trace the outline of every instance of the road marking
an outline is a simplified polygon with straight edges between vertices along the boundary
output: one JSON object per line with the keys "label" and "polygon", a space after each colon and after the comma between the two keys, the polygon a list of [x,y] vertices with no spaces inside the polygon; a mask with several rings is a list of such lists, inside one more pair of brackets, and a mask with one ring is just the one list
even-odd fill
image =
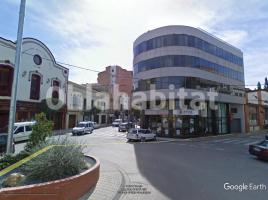
{"label": "road marking", "polygon": [[231,139],[229,138],[227,139],[222,139],[211,141],[215,143],[226,141]]}
{"label": "road marking", "polygon": [[252,142],[246,143],[243,145],[246,146],[258,143],[257,141],[256,142]]}
{"label": "road marking", "polygon": [[251,140],[246,139],[248,140],[243,140],[243,139],[239,141],[234,143],[235,144],[241,144],[248,143],[250,140],[252,142],[252,140]]}
{"label": "road marking", "polygon": [[237,140],[231,139],[232,140],[221,142],[223,143],[227,143],[225,144],[236,142],[241,140]]}

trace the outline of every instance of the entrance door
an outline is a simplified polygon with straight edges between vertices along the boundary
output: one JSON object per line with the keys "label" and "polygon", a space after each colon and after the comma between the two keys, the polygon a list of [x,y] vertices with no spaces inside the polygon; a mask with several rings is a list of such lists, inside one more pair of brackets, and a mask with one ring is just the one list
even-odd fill
{"label": "entrance door", "polygon": [[68,128],[72,128],[75,127],[76,123],[76,115],[69,115],[69,123]]}
{"label": "entrance door", "polygon": [[241,119],[239,118],[235,118],[237,119],[232,119],[231,122],[231,132],[234,133],[241,133]]}

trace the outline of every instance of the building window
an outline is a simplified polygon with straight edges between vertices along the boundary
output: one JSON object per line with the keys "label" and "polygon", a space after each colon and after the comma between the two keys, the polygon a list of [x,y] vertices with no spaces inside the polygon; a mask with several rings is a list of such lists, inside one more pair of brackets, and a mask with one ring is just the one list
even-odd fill
{"label": "building window", "polygon": [[13,76],[13,68],[9,66],[0,66],[0,96],[11,96],[11,92]]}
{"label": "building window", "polygon": [[52,100],[54,104],[57,104],[59,99],[59,89],[60,85],[59,81],[53,80],[52,85],[53,85]]}
{"label": "building window", "polygon": [[36,54],[35,56],[34,54],[33,60],[36,65],[41,65],[42,64],[42,60],[41,56]]}
{"label": "building window", "polygon": [[31,79],[30,97],[30,99],[37,100],[39,100],[40,96],[40,88],[41,78],[40,76],[36,74],[32,74]]}
{"label": "building window", "polygon": [[187,46],[197,48],[203,51],[204,51],[221,58],[238,65],[243,66],[243,58],[235,55],[231,53],[205,41],[197,37],[191,35],[181,34],[173,34],[169,35],[165,35],[150,39],[139,44],[134,48],[134,56],[136,56],[141,53],[152,49],[169,46]]}

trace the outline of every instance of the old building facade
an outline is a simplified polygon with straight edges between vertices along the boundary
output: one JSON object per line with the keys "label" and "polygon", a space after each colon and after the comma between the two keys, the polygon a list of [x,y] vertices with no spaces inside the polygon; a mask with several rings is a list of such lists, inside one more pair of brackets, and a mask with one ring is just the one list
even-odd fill
{"label": "old building facade", "polygon": [[[53,55],[46,45],[34,38],[24,38],[22,45],[22,53],[18,79],[17,102],[16,122],[32,120],[35,114],[42,111],[46,113],[49,118],[54,121],[54,129],[61,129],[65,127],[66,106],[67,94],[67,85],[69,70],[57,63]],[[10,100],[13,78],[16,43],[0,37],[0,128],[5,129],[8,123]]]}
{"label": "old building facade", "polygon": [[246,93],[245,115],[246,132],[250,132],[257,131],[268,128],[268,90],[261,89],[259,90],[247,90]]}

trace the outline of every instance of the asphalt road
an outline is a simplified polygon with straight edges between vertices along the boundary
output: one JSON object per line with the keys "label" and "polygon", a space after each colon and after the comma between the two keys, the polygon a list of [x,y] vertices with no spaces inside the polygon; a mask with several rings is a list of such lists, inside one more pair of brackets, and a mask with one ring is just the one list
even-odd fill
{"label": "asphalt road", "polygon": [[[268,162],[261,161],[253,157],[248,154],[248,145],[262,139],[264,135],[250,136],[231,136],[195,139],[191,141],[180,140],[178,141],[164,141],[140,143],[126,143],[125,133],[119,133],[116,128],[109,127],[96,130],[91,134],[80,136],[69,136],[71,140],[88,145],[85,149],[85,153],[96,156],[100,159],[102,165],[109,165],[111,162],[124,176],[125,184],[132,185],[141,185],[149,193],[145,194],[138,194],[117,195],[115,199],[149,199],[210,200],[249,200],[253,199],[258,200],[263,200],[268,199]],[[255,190],[228,190],[224,189],[224,183],[230,183],[227,185],[247,185],[252,184],[257,185],[264,184],[266,188]],[[16,144],[16,152],[23,148],[24,143]],[[111,197],[115,195],[111,193]],[[115,179],[120,177],[114,177]]]}

